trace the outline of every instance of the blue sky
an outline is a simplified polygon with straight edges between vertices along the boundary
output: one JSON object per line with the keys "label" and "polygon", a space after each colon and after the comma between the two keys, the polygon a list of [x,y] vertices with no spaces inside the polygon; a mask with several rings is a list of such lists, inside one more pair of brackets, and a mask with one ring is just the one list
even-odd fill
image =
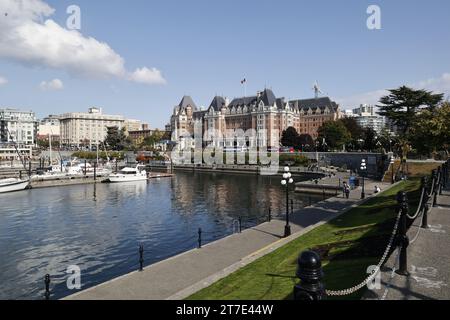
{"label": "blue sky", "polygon": [[[65,29],[67,16],[66,7],[76,3],[81,9],[81,36],[85,40],[91,37],[98,41],[98,47],[106,43],[112,53],[107,60],[97,56],[92,60],[99,69],[87,75],[85,69],[91,67],[85,59],[79,63],[69,50],[63,54],[47,54],[47,45],[38,43],[40,38],[31,37],[33,48],[24,50],[10,49],[11,43],[0,40],[0,107],[14,107],[34,110],[40,117],[72,111],[83,111],[92,106],[102,107],[105,113],[118,114],[147,121],[153,127],[162,127],[168,121],[173,108],[185,93],[192,96],[197,105],[208,105],[216,93],[231,98],[243,95],[242,78],[247,78],[247,95],[267,87],[272,88],[276,95],[288,98],[308,98],[313,96],[312,85],[317,79],[324,92],[347,108],[353,107],[359,103],[374,103],[383,90],[405,84],[450,93],[450,36],[450,1],[365,1],[361,0],[331,1],[255,1],[229,0],[153,1],[143,0],[123,1],[89,0],[23,0],[37,3],[41,2],[56,10],[33,23],[42,24],[48,18]],[[366,27],[367,7],[376,3],[381,9],[381,30],[370,30]],[[134,70],[145,67],[149,70],[157,69],[164,82],[132,77]],[[59,79],[63,85],[59,90],[41,83]],[[122,59],[124,66],[109,70],[109,58],[116,62]],[[0,21],[21,13],[12,9],[9,16],[0,15]],[[44,32],[58,31],[55,26]],[[100,50],[90,50],[89,54],[94,54]],[[9,9],[0,5],[0,11]]]}

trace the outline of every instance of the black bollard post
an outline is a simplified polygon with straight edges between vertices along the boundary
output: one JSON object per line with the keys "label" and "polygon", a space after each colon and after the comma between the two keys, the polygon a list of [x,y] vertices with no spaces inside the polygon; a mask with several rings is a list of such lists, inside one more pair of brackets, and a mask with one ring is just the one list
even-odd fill
{"label": "black bollard post", "polygon": [[19,179],[22,179],[22,170],[19,170]]}
{"label": "black bollard post", "polygon": [[432,203],[432,207],[437,207],[437,197],[438,191],[437,193],[438,183],[438,172],[437,170],[433,170],[432,172],[433,178],[433,191],[434,193],[432,195],[433,198]]}
{"label": "black bollard post", "polygon": [[297,268],[296,275],[300,280],[299,284],[294,286],[294,300],[305,300],[312,301],[324,299],[326,295],[324,286],[322,282],[323,277],[323,273],[320,256],[315,251],[303,251],[297,261],[298,266]]}
{"label": "black bollard post", "polygon": [[94,162],[94,181],[98,180],[97,179],[97,170],[96,172],[97,166],[97,162]]}
{"label": "black bollard post", "polygon": [[242,218],[240,217],[238,218],[239,228],[239,233],[243,232],[242,231]]}
{"label": "black bollard post", "polygon": [[201,239],[202,230],[200,227],[198,230],[198,248],[200,249],[202,246],[202,237]]}
{"label": "black bollard post", "polygon": [[407,224],[408,204],[407,195],[405,191],[400,191],[397,195],[397,200],[399,205],[397,209],[401,211],[401,215],[397,232],[397,246],[401,246],[400,252],[399,263],[400,263],[399,268],[396,272],[397,274],[405,276],[409,276],[409,273],[407,269],[407,248],[409,244],[409,239],[407,235]]}
{"label": "black bollard post", "polygon": [[424,191],[424,196],[423,201],[421,205],[422,205],[423,214],[421,228],[425,229],[428,228],[428,224],[427,220],[429,207],[428,204],[429,199],[428,194],[428,179],[427,177],[423,177],[422,180],[422,187]]}
{"label": "black bollard post", "polygon": [[49,300],[50,298],[50,275],[48,274],[46,274],[44,279],[45,287],[45,300]]}
{"label": "black bollard post", "polygon": [[84,163],[84,176],[88,175],[87,174],[87,160],[85,160]]}
{"label": "black bollard post", "polygon": [[272,217],[271,214],[271,207],[269,207],[268,212],[268,222],[271,222]]}
{"label": "black bollard post", "polygon": [[142,244],[141,244],[139,248],[139,262],[140,266],[139,271],[143,271],[143,267],[144,259],[143,255],[144,253],[144,248]]}
{"label": "black bollard post", "polygon": [[448,161],[443,164],[443,181],[442,179],[443,188],[446,188],[447,186],[448,170]]}

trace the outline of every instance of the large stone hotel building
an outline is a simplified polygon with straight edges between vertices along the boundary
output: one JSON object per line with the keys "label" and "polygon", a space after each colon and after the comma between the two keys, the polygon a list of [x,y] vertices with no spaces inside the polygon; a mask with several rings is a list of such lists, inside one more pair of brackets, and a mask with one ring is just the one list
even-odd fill
{"label": "large stone hotel building", "polygon": [[[224,135],[229,131],[254,129],[257,136],[252,142],[245,142],[247,146],[255,147],[254,142],[260,147],[278,147],[282,132],[289,127],[294,127],[299,134],[309,134],[315,140],[318,135],[318,129],[324,122],[340,118],[340,109],[338,104],[326,97],[320,97],[309,99],[287,101],[283,98],[277,98],[270,89],[266,89],[253,96],[233,99],[230,103],[227,98],[219,96],[214,97],[208,108],[204,111],[198,108],[190,96],[184,96],[179,105],[175,106],[171,118],[172,139],[179,144],[179,148],[185,148],[187,143],[192,145],[193,142],[186,142],[186,137],[192,136],[194,132],[194,126],[201,124],[203,133],[207,130],[210,132],[214,131]],[[217,146],[228,147],[241,147],[240,142],[226,138]],[[208,144],[210,139],[207,135],[203,143]]]}

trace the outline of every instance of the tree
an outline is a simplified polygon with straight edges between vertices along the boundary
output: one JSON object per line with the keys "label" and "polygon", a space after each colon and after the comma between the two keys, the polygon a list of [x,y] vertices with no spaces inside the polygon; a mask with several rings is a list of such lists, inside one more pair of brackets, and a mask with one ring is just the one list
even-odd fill
{"label": "tree", "polygon": [[107,130],[107,135],[104,142],[107,145],[113,150],[121,151],[126,149],[130,147],[131,143],[130,139],[126,136],[126,129],[124,128],[120,129],[116,126],[112,126],[114,127],[108,127]]}
{"label": "tree", "polygon": [[283,131],[281,139],[281,143],[283,146],[290,147],[294,147],[296,144],[299,136],[295,128],[291,127],[288,127],[287,129]]}
{"label": "tree", "polygon": [[353,150],[357,148],[360,144],[360,141],[364,139],[364,130],[357,122],[354,118],[346,118],[348,117],[340,119],[338,121],[342,122],[349,132],[351,136],[351,140],[347,143],[346,148],[347,146],[347,150]]}
{"label": "tree", "polygon": [[145,138],[141,145],[142,148],[151,149],[153,149],[156,143],[160,142],[163,138],[164,136],[164,132],[162,132],[157,129],[153,131],[151,135]]}
{"label": "tree", "polygon": [[367,151],[371,151],[375,149],[376,149],[377,138],[377,134],[376,131],[369,127],[363,130],[363,136],[364,144],[363,148]]}
{"label": "tree", "polygon": [[302,134],[298,136],[296,140],[295,147],[303,151],[311,150],[311,147],[312,149],[314,145],[314,141],[310,134]]}
{"label": "tree", "polygon": [[324,140],[327,146],[332,149],[339,149],[343,147],[347,143],[351,140],[351,135],[345,126],[341,121],[325,121],[318,131],[318,141],[320,142]]}
{"label": "tree", "polygon": [[396,125],[402,135],[407,135],[416,118],[419,111],[423,109],[428,109],[433,110],[442,102],[443,94],[434,94],[430,91],[422,90],[415,90],[405,86],[403,86],[397,89],[393,89],[389,90],[390,94],[381,98],[380,101],[381,105],[377,106],[380,108],[379,114],[388,118],[395,125]]}
{"label": "tree", "polygon": [[411,141],[412,145],[419,153],[424,154],[436,153],[438,151],[445,151],[447,155],[450,143],[450,102],[445,102],[440,107],[433,110],[425,110],[420,113],[413,125],[411,129]]}
{"label": "tree", "polygon": [[351,136],[352,140],[357,141],[357,140],[362,138],[363,136],[364,131],[363,129],[357,122],[354,118],[346,118],[348,117],[337,120],[341,122],[342,122],[349,132]]}
{"label": "tree", "polygon": [[397,143],[397,138],[394,136],[392,134],[388,129],[384,128],[380,134],[378,141],[380,142],[385,152],[390,152],[393,150],[393,146]]}

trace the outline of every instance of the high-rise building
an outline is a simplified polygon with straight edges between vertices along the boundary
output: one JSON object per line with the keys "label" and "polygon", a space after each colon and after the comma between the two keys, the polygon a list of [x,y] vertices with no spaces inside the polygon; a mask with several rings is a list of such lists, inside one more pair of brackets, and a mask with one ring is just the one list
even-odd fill
{"label": "high-rise building", "polygon": [[33,111],[23,111],[16,109],[5,108],[7,109],[0,109],[0,143],[7,144],[16,143],[20,145],[25,145],[32,146],[36,145],[36,138],[39,124]]}

